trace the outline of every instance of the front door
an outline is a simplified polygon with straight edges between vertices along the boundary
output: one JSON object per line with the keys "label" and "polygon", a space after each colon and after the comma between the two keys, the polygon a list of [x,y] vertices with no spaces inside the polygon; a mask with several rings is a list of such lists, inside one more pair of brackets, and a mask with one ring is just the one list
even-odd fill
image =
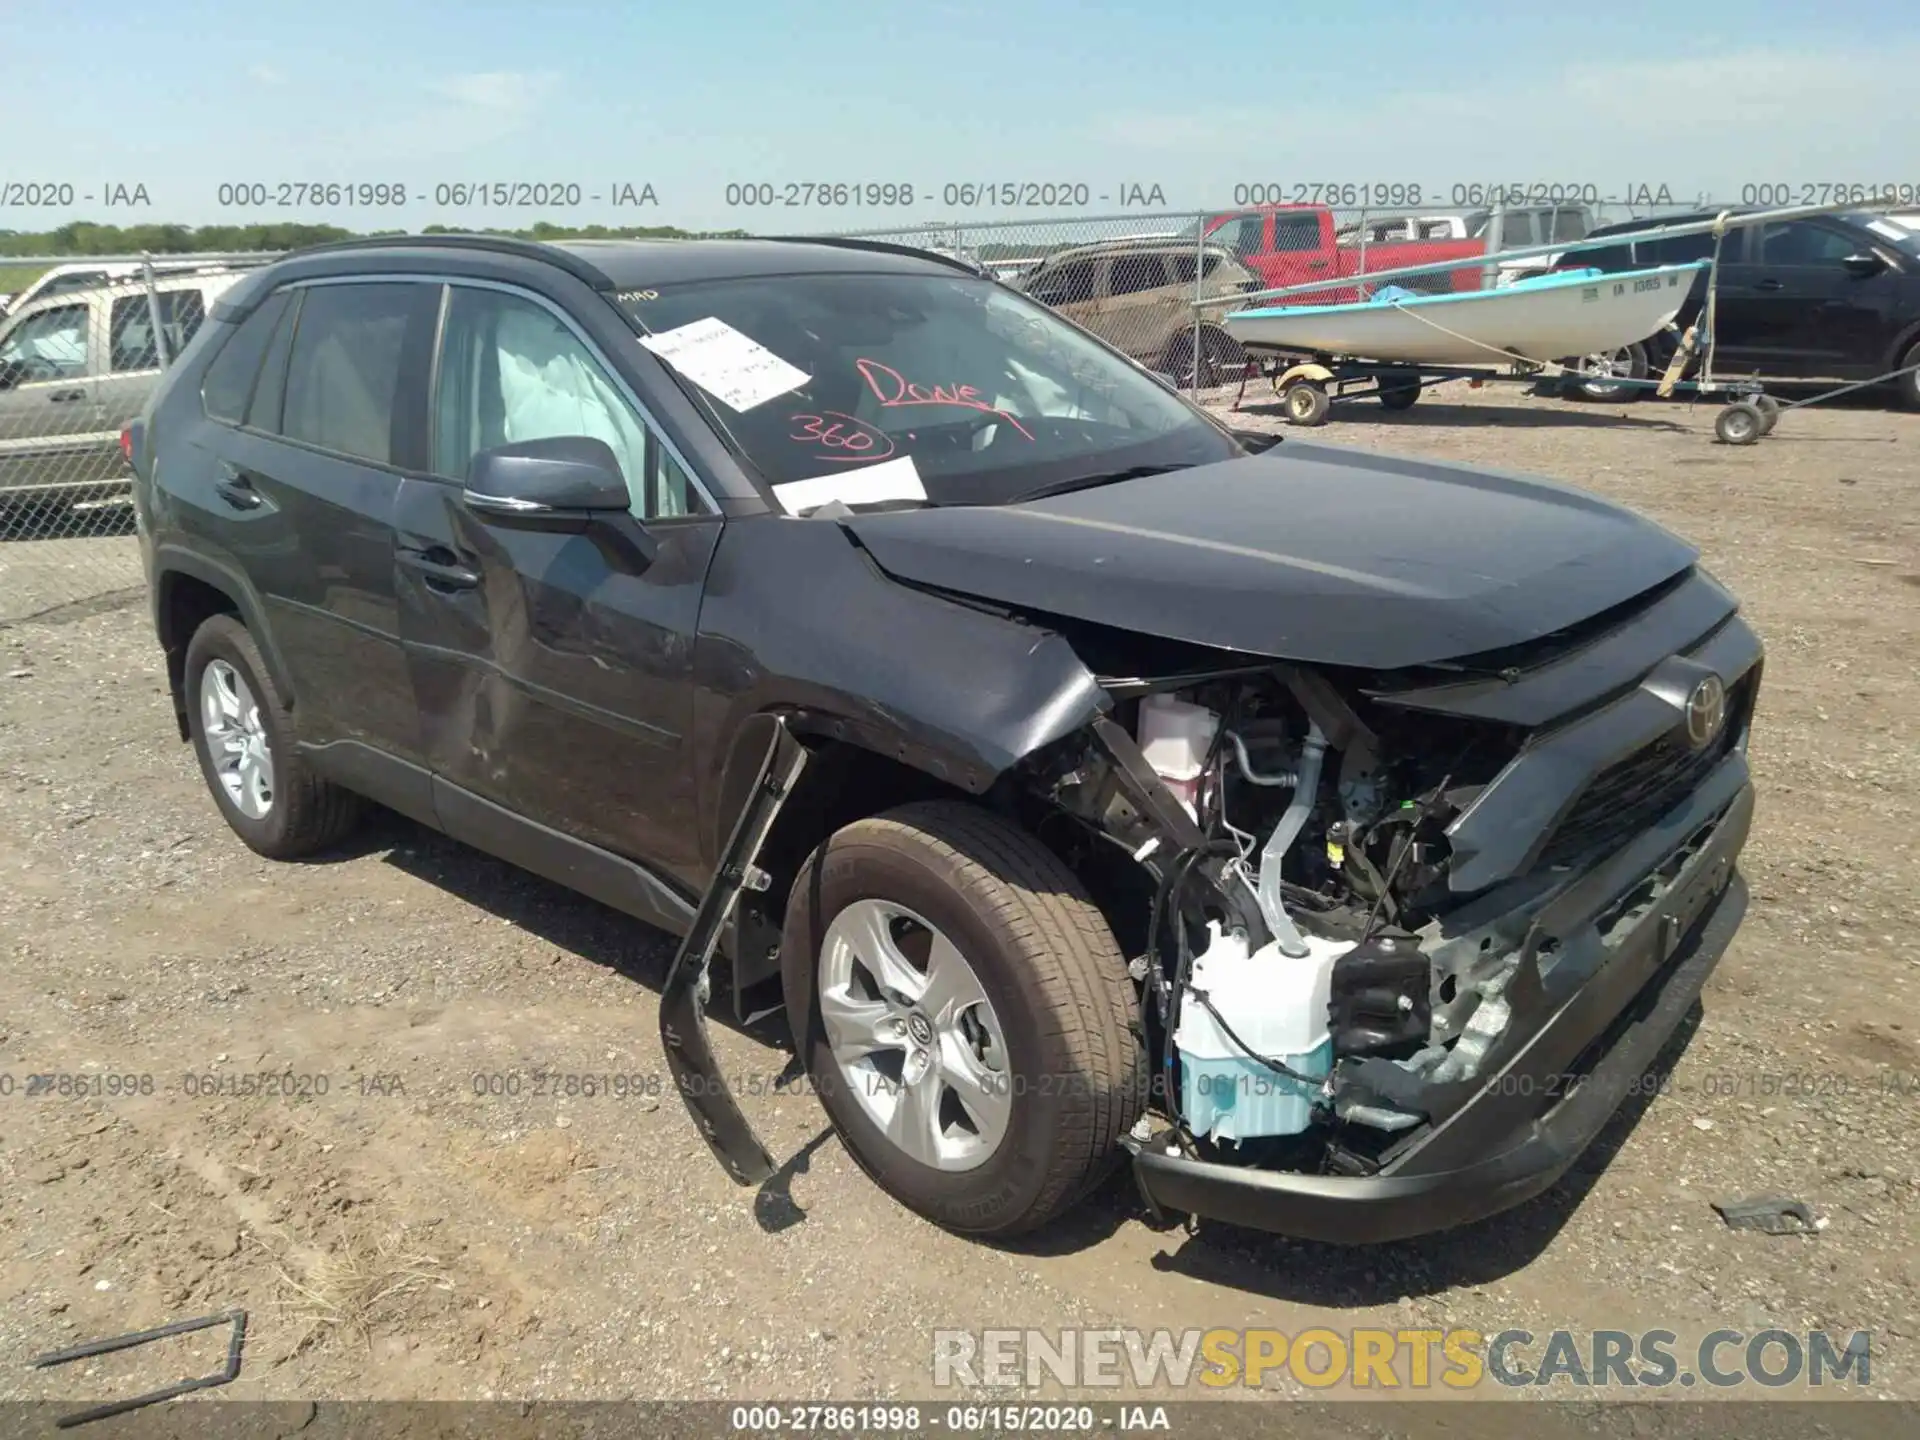
{"label": "front door", "polygon": [[1889,339],[1886,318],[1900,277],[1887,266],[1871,275],[1857,275],[1844,264],[1848,256],[1870,251],[1869,243],[1846,228],[1815,219],[1771,223],[1749,239],[1750,256],[1737,266],[1722,265],[1718,303],[1720,356],[1731,370],[1786,377],[1863,378],[1875,373]]}
{"label": "front door", "polygon": [[[434,400],[431,473],[406,480],[397,513],[401,625],[430,764],[440,780],[509,812],[696,886],[702,879],[690,745],[694,645],[704,581],[722,523],[593,345],[556,310],[529,294],[459,283],[449,287]],[[646,564],[592,533],[562,534],[490,524],[462,504],[462,482],[475,453],[509,442],[574,435],[602,438],[615,453],[658,553]]]}
{"label": "front door", "polygon": [[41,496],[50,503],[57,488],[94,482],[120,472],[117,437],[107,433],[96,413],[92,370],[104,336],[92,321],[88,304],[80,302],[41,309],[17,319],[0,344],[0,507],[14,514],[14,523],[34,523]]}

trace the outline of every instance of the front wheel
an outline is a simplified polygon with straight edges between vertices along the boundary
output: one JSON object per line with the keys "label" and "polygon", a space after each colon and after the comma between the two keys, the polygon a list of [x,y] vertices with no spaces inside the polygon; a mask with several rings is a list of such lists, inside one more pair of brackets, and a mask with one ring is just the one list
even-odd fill
{"label": "front wheel", "polygon": [[1910,410],[1920,410],[1920,343],[1916,343],[1905,354],[1900,363],[1904,373],[1897,377],[1898,392],[1903,406]]}
{"label": "front wheel", "polygon": [[844,827],[814,852],[796,877],[782,941],[782,979],[796,1044],[833,1125],[855,1161],[893,1198],[948,1229],[981,1236],[1008,1236],[1035,1229],[1066,1211],[1107,1174],[1145,1102],[1150,1071],[1137,1026],[1138,996],[1112,932],[1077,880],[1049,849],[999,816],[966,803],[940,801],[908,806]]}
{"label": "front wheel", "polygon": [[1316,427],[1325,423],[1331,408],[1331,398],[1322,386],[1312,381],[1297,381],[1287,387],[1283,395],[1283,406],[1289,423],[1306,427]]}

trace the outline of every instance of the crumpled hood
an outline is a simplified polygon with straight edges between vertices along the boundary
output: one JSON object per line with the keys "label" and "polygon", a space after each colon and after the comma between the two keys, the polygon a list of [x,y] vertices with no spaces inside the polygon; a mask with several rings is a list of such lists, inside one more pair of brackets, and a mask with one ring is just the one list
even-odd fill
{"label": "crumpled hood", "polygon": [[1290,440],[1263,454],[1011,506],[938,508],[857,515],[840,521],[895,579],[1169,639],[1294,661],[1383,669],[1454,659],[1539,638],[1621,603],[1690,567],[1697,550],[1622,506],[1531,477]]}

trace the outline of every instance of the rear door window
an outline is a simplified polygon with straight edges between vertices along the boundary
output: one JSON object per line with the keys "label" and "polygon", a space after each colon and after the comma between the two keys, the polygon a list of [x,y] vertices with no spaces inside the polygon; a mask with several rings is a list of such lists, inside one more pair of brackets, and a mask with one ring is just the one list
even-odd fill
{"label": "rear door window", "polygon": [[1096,277],[1094,260],[1084,260],[1066,264],[1043,276],[1033,287],[1033,295],[1045,304],[1056,305],[1075,303],[1091,299],[1094,294]]}
{"label": "rear door window", "polygon": [[1111,262],[1108,295],[1121,296],[1161,288],[1169,283],[1162,257],[1156,253],[1115,256]]}
{"label": "rear door window", "polygon": [[1587,231],[1586,218],[1578,208],[1560,208],[1553,213],[1551,243],[1566,243],[1576,241],[1584,237]]}
{"label": "rear door window", "polygon": [[[198,289],[160,291],[150,297],[144,292],[118,297],[113,302],[110,324],[111,372],[124,373],[158,369],[178,356],[197,332],[205,317],[204,297]],[[153,332],[153,318],[157,312],[165,345],[164,354]]]}
{"label": "rear door window", "polygon": [[283,290],[271,296],[250,314],[228,337],[207,370],[202,391],[203,406],[208,417],[239,425],[244,419],[265,354],[288,305],[289,295]]}
{"label": "rear door window", "polygon": [[1315,251],[1321,249],[1322,233],[1319,215],[1315,213],[1279,213],[1274,216],[1274,251],[1281,252]]}
{"label": "rear door window", "polygon": [[410,321],[421,307],[438,299],[436,289],[420,283],[373,282],[312,286],[306,294],[292,342],[280,431],[289,439],[381,465],[393,463],[403,347]]}

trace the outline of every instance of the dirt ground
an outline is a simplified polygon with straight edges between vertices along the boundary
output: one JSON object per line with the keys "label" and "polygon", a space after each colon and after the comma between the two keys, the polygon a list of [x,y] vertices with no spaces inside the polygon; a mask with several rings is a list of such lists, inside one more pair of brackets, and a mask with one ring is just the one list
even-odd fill
{"label": "dirt ground", "polygon": [[[876,1398],[931,1395],[935,1328],[1454,1327],[1872,1332],[1872,1392],[1918,1399],[1920,955],[1906,931],[1920,879],[1920,418],[1862,405],[1793,412],[1756,448],[1713,444],[1710,411],[1652,402],[1601,408],[1491,392],[1430,395],[1404,416],[1357,404],[1312,438],[1553,475],[1643,509],[1697,543],[1770,646],[1753,754],[1762,808],[1744,860],[1754,904],[1659,1097],[1632,1102],[1563,1184],[1512,1214],[1458,1232],[1366,1252],[1219,1228],[1155,1228],[1123,1175],[1070,1220],[1029,1245],[998,1249],[951,1237],[894,1206],[856,1170],[791,1072],[780,1030],[715,1030],[722,1062],[784,1172],[761,1191],[736,1189],[707,1154],[659,1062],[656,993],[672,948],[663,936],[396,818],[378,820],[342,854],[296,866],[258,860],[225,829],[171,723],[156,647],[137,596],[69,607],[0,628],[0,1076],[0,1398],[108,1397],[217,1367],[221,1332],[54,1370],[27,1370],[30,1357],[77,1341],[242,1306],[251,1313],[246,1365],[232,1398]],[[1709,1202],[1771,1191],[1804,1200],[1826,1223],[1814,1237],[1730,1232]],[[292,1094],[245,1094],[257,1074]]]}

